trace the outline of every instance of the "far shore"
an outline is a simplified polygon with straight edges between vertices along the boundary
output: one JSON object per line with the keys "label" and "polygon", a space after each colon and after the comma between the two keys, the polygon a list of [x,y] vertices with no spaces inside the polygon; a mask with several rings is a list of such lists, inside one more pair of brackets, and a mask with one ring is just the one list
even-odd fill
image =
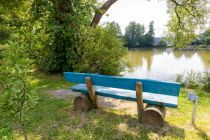
{"label": "far shore", "polygon": [[176,50],[187,51],[192,51],[205,50],[209,50],[210,52],[210,47],[188,47],[186,48],[175,48]]}
{"label": "far shore", "polygon": [[160,47],[154,46],[156,47],[143,47],[137,48],[139,47],[135,48],[129,48],[127,49],[132,51],[133,50],[142,50],[157,49],[168,49],[182,51],[200,51],[201,50],[210,51],[210,46],[204,47],[196,47],[198,46],[194,47],[196,46],[192,47],[181,48],[167,47]]}

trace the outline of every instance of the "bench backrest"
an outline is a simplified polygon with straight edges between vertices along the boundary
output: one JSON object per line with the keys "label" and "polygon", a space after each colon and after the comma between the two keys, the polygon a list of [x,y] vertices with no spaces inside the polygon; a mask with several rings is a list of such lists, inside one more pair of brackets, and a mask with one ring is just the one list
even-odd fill
{"label": "bench backrest", "polygon": [[136,90],[136,82],[141,82],[143,87],[143,92],[146,92],[160,94],[175,96],[179,96],[180,89],[180,85],[179,83],[171,82],[166,82],[153,80],[141,79],[129,78],[113,76],[100,75],[96,74],[77,73],[75,72],[64,72],[64,76],[67,81],[75,83],[79,83],[86,84],[85,77],[90,77],[92,80],[93,85],[103,86],[117,88],[131,90]]}

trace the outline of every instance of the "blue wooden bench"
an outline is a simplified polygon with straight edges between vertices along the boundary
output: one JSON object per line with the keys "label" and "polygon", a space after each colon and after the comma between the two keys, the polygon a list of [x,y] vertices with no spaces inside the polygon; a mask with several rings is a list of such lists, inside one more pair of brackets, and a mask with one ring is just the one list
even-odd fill
{"label": "blue wooden bench", "polygon": [[[133,101],[137,101],[138,116],[140,121],[147,122],[152,120],[150,119],[156,120],[154,123],[157,121],[157,114],[159,114],[164,122],[165,107],[177,108],[178,104],[178,98],[180,90],[180,84],[172,82],[165,82],[152,80],[142,79],[128,78],[113,76],[100,75],[96,74],[91,74],[71,72],[64,72],[64,76],[66,81],[74,83],[78,83],[78,84],[70,88],[73,91],[80,92],[84,94],[89,96],[94,107],[97,107],[97,95],[102,96],[125,100]],[[143,107],[143,102],[148,104],[146,108]],[[150,120],[147,120],[149,116]],[[162,125],[162,121],[161,123],[160,125]],[[152,116],[150,115],[155,114]]]}

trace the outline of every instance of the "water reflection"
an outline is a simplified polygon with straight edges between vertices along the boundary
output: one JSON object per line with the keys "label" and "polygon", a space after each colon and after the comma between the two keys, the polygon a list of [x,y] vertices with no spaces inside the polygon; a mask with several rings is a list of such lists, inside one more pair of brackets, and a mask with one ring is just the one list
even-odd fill
{"label": "water reflection", "polygon": [[144,49],[142,50],[130,50],[128,55],[128,59],[129,59],[134,69],[134,71],[130,73],[125,73],[125,76],[131,77],[144,78],[152,79],[167,80],[171,80],[169,79],[177,74],[183,74],[189,72],[189,71],[202,72],[206,71],[207,69],[210,70],[210,51],[174,51],[167,49]]}

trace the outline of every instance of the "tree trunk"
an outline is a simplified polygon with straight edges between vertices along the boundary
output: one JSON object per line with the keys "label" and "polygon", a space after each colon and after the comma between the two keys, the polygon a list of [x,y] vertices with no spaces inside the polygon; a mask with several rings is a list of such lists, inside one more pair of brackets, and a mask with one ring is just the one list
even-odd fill
{"label": "tree trunk", "polygon": [[100,8],[96,10],[94,17],[90,25],[94,27],[96,27],[99,23],[102,17],[107,11],[117,0],[107,0]]}
{"label": "tree trunk", "polygon": [[166,110],[165,107],[161,107],[152,105],[149,105],[147,104],[143,112],[142,119],[142,123],[147,124],[153,127],[160,127],[164,126],[164,122]]}
{"label": "tree trunk", "polygon": [[86,112],[92,109],[93,105],[90,99],[87,95],[83,94],[78,95],[80,96],[75,97],[74,102],[74,110],[85,112]]}

